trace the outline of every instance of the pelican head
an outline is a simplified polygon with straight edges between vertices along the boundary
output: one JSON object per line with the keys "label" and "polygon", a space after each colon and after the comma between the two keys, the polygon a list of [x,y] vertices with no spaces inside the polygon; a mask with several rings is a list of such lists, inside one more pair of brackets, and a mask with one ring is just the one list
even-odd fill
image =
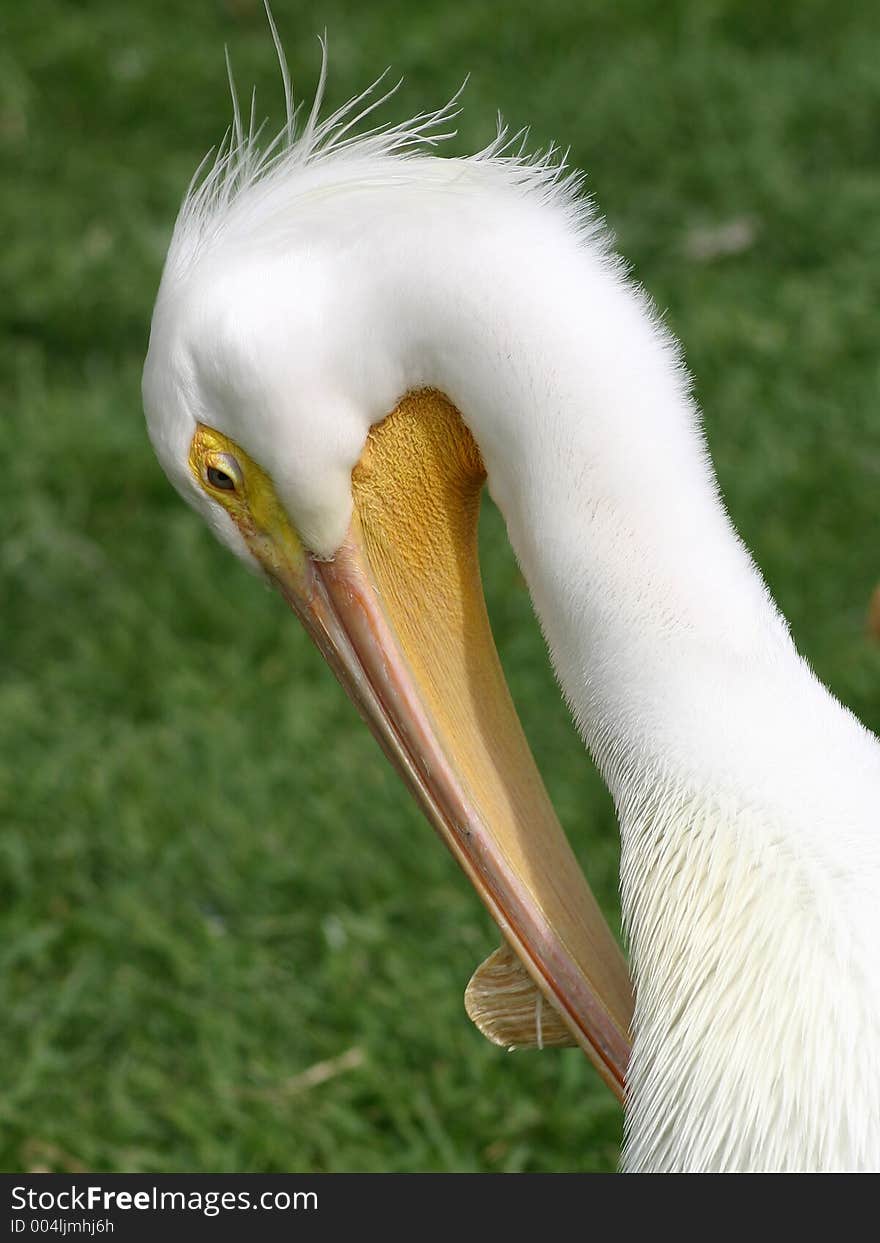
{"label": "pelican head", "polygon": [[[347,137],[367,106],[361,97],[320,125],[320,90],[311,118],[298,138],[290,124],[269,156],[240,132],[180,210],[156,303],[142,389],[150,436],[169,479],[233,553],[280,588],[415,796],[475,886],[526,969],[504,954],[471,983],[468,1006],[487,1035],[504,1044],[580,1041],[612,1088],[622,1096],[631,1006],[629,979],[622,957],[567,845],[526,744],[495,653],[480,584],[475,535],[486,462],[450,391],[457,337],[474,334],[473,311],[462,308],[455,289],[479,254],[518,244],[524,219],[537,215],[555,184],[556,206],[543,226],[550,244],[569,227],[567,188],[551,163],[505,156],[503,138],[473,160],[440,160],[421,150],[449,122],[451,106],[357,140]],[[519,977],[526,1015],[519,1027],[501,1000],[498,967]],[[499,452],[509,453],[509,439],[500,428]]]}

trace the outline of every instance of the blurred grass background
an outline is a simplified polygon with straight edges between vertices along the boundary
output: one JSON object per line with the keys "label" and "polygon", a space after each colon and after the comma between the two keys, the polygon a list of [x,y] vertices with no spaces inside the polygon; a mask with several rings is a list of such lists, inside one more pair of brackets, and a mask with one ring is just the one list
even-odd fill
{"label": "blurred grass background", "polygon": [[[7,1170],[589,1170],[615,1167],[620,1113],[578,1052],[506,1055],[484,1044],[463,1013],[461,994],[472,969],[498,942],[487,919],[285,608],[232,561],[167,486],[147,444],[138,391],[152,302],[177,204],[200,157],[223,133],[229,112],[222,46],[229,43],[240,88],[257,83],[259,112],[282,120],[277,68],[259,0],[5,5],[0,20],[0,413],[3,454],[0,662],[0,1166]],[[877,288],[880,253],[880,10],[873,4],[543,0],[496,5],[274,1],[299,95],[310,96],[318,68],[317,31],[330,31],[332,105],[359,90],[389,62],[408,77],[391,111],[396,118],[445,100],[470,71],[456,152],[487,142],[499,107],[514,125],[531,123],[535,142],[569,142],[624,250],[686,344],[726,500],[819,675],[875,730],[880,726],[880,655],[863,634],[867,599],[880,573]],[[616,832],[611,806],[564,713],[497,513],[486,509],[483,533],[487,594],[505,667],[552,797],[610,917],[616,918]]]}

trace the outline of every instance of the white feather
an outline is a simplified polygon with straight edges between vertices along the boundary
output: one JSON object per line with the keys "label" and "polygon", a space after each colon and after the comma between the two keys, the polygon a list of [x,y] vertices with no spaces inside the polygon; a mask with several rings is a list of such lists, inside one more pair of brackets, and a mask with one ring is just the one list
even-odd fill
{"label": "white feather", "polygon": [[481,446],[494,496],[505,517],[567,700],[615,798],[621,825],[623,903],[637,993],[634,1052],[629,1076],[624,1167],[633,1170],[820,1170],[880,1168],[880,746],[808,670],[720,499],[678,348],[612,252],[595,213],[553,152],[529,158],[501,131],[489,148],[468,159],[440,159],[425,150],[446,137],[458,100],[403,124],[354,133],[379,102],[380,80],[324,122],[318,119],[327,58],[314,108],[299,138],[283,59],[288,121],[264,147],[252,121],[245,136],[237,105],[232,136],[186,197],[174,232],[154,318],[143,390],[151,436],[171,479],[241,557],[249,556],[224,513],[194,486],[185,465],[194,423],[204,420],[234,438],[269,471],[298,531],[316,554],[331,557],[346,532],[351,510],[349,480],[370,428],[412,387],[437,386],[455,402]]}

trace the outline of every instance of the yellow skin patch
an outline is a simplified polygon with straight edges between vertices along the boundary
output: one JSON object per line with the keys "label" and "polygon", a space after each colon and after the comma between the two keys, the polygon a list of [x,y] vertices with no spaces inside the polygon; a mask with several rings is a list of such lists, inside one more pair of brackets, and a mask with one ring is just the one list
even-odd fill
{"label": "yellow skin patch", "polygon": [[[222,433],[199,423],[191,443],[188,458],[191,471],[202,489],[225,508],[238,528],[252,554],[271,577],[279,580],[292,571],[305,571],[306,552],[284,509],[278,500],[271,478],[242,448]],[[221,485],[221,475],[231,481],[232,487]]]}
{"label": "yellow skin patch", "polygon": [[497,653],[485,604],[478,558],[478,526],[481,492],[486,476],[479,449],[455,406],[440,392],[421,389],[407,395],[392,414],[374,428],[351,480],[355,515],[352,532],[364,548],[386,614],[441,736],[455,741],[455,767],[477,803],[512,871],[523,880],[536,904],[577,963],[589,964],[587,974],[622,1034],[628,1031],[633,1008],[628,970],[558,822],[519,721]]}

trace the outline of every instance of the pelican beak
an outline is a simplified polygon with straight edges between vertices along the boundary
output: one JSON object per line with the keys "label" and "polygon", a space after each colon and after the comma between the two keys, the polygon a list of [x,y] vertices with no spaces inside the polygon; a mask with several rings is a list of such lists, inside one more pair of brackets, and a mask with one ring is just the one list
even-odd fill
{"label": "pelican beak", "polygon": [[477,523],[484,470],[477,447],[454,407],[439,393],[425,390],[411,394],[374,430],[352,478],[354,512],[348,536],[332,561],[322,562],[294,550],[267,567],[428,818],[468,876],[523,968],[509,954],[493,955],[474,978],[469,990],[469,1012],[488,1037],[505,1044],[578,1043],[614,1092],[623,1100],[632,1007],[631,987],[625,963],[556,818],[517,717],[494,646],[481,587],[477,551]]}

